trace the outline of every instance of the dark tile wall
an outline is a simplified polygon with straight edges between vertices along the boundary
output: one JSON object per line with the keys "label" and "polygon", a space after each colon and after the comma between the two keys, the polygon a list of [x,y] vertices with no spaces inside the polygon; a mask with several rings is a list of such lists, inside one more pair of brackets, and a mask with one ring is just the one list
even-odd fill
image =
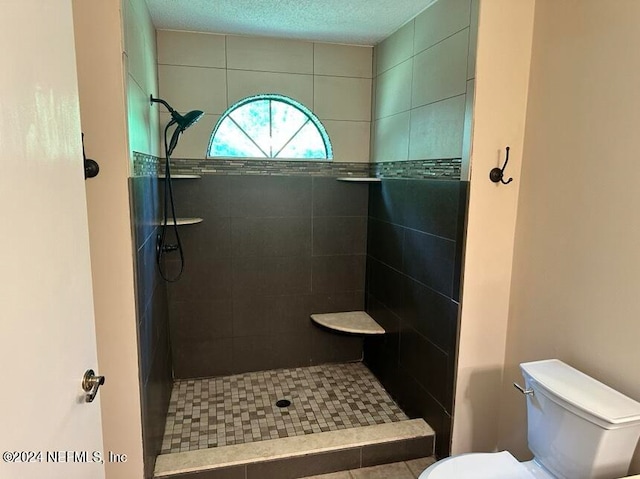
{"label": "dark tile wall", "polygon": [[[329,177],[293,176],[234,176],[204,175],[200,180],[175,179],[173,183],[178,217],[203,217],[201,224],[179,227],[186,260],[182,279],[169,285],[170,319],[174,374],[176,378],[208,377],[259,370],[362,359],[362,339],[321,330],[310,322],[310,314],[364,309],[368,200],[368,185],[341,182]],[[170,255],[171,267],[176,268],[177,255]]]}
{"label": "dark tile wall", "polygon": [[370,186],[368,230],[367,281],[367,311],[389,332],[382,337],[366,338],[364,348],[364,360],[392,395],[411,417],[423,417],[436,431],[436,452],[441,457],[449,455],[458,322],[461,262],[467,199],[468,183],[458,181],[406,179],[384,179],[380,184]]}
{"label": "dark tile wall", "polygon": [[145,477],[151,479],[156,456],[160,453],[172,385],[171,355],[169,337],[168,303],[166,286],[159,276],[155,262],[155,251],[157,228],[159,214],[158,179],[151,176],[137,176],[130,179],[131,212],[136,250],[136,291],[140,380],[142,404],[142,419],[145,460]]}

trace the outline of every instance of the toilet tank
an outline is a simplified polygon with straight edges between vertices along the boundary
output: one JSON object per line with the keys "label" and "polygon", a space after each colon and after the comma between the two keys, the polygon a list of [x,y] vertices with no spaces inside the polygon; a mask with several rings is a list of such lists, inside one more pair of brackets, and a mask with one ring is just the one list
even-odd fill
{"label": "toilet tank", "polygon": [[533,390],[533,395],[527,395],[528,445],[536,461],[560,479],[612,479],[626,476],[640,436],[640,404],[615,390],[558,360],[553,359],[520,364],[526,387]]}

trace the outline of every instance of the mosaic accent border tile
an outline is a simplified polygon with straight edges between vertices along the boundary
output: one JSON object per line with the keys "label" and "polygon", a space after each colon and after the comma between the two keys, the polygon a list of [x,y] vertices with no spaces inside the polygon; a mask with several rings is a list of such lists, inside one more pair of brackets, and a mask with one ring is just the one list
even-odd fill
{"label": "mosaic accent border tile", "polygon": [[133,151],[133,169],[132,176],[158,176],[158,172],[160,163],[160,158],[155,156]]}
{"label": "mosaic accent border tile", "polygon": [[459,180],[461,177],[461,164],[462,162],[460,158],[454,158],[452,159],[420,160],[399,161],[375,163],[371,163],[371,175],[376,177],[387,178],[430,179],[436,179]]}
{"label": "mosaic accent border tile", "polygon": [[[403,421],[408,418],[363,363],[347,363],[278,370],[264,371],[208,379],[180,380],[174,383],[161,452],[165,454],[252,442]],[[291,406],[279,408],[275,404],[278,399],[291,400]]]}
{"label": "mosaic accent border tile", "polygon": [[368,176],[370,168],[369,163],[355,163],[324,161],[291,161],[246,159],[230,160],[204,159],[193,159],[171,158],[172,173],[177,174],[222,175],[258,175],[267,176],[271,175],[290,176],[317,176],[328,177],[351,176]]}
{"label": "mosaic accent border tile", "polygon": [[[393,178],[461,180],[461,158],[446,159],[415,160],[374,163],[335,162],[329,161],[284,161],[245,159],[231,160],[173,158],[171,162],[173,174],[215,175],[232,176],[241,175],[264,176],[298,176],[339,177],[343,176]],[[156,157],[134,152],[134,175],[141,176],[164,174],[164,164]]]}

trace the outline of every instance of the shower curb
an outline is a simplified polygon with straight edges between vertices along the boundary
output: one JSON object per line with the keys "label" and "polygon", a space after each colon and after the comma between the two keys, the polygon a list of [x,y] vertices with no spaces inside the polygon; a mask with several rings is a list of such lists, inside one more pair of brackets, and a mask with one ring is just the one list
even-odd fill
{"label": "shower curb", "polygon": [[434,449],[434,431],[423,419],[410,420],[320,433],[184,452],[160,455],[156,462],[154,477],[173,479],[198,479],[242,477],[249,479],[285,479],[358,468],[431,456]]}

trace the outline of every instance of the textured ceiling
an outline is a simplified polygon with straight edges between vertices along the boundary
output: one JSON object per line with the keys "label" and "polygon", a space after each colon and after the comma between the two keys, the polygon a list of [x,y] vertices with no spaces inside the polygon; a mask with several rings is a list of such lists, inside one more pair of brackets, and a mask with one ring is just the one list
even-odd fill
{"label": "textured ceiling", "polygon": [[263,36],[374,46],[436,0],[146,0],[155,26],[159,29],[165,29]]}

